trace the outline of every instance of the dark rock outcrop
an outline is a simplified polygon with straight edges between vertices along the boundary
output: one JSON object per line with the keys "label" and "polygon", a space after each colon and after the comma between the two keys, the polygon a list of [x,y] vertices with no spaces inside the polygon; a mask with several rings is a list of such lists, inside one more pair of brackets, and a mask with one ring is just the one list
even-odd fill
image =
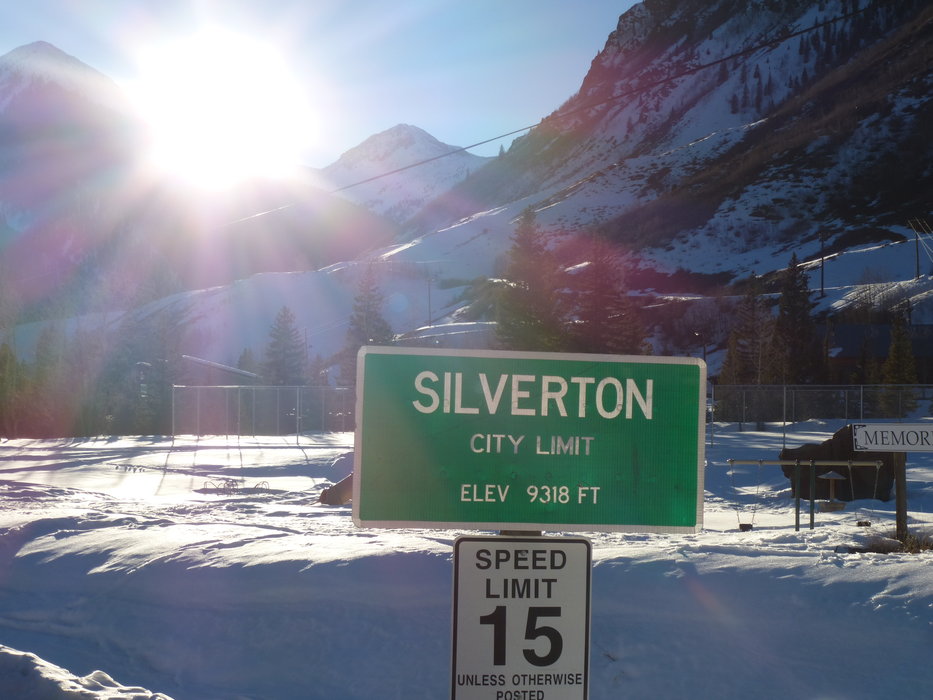
{"label": "dark rock outcrop", "polygon": [[[784,448],[779,455],[780,460],[800,460],[800,497],[809,500],[830,499],[830,481],[818,476],[832,472],[842,475],[845,480],[837,480],[834,489],[834,496],[837,500],[848,501],[872,498],[887,502],[891,498],[896,465],[903,465],[907,459],[905,453],[855,451],[853,446],[852,427],[846,425],[829,439],[819,444],[809,444],[794,448]],[[872,466],[810,466],[809,461],[854,461],[859,462],[880,460],[883,465],[879,468]],[[784,465],[781,470],[790,481],[794,497],[798,495],[794,489],[794,465]],[[815,496],[811,496],[811,468],[816,472]]]}

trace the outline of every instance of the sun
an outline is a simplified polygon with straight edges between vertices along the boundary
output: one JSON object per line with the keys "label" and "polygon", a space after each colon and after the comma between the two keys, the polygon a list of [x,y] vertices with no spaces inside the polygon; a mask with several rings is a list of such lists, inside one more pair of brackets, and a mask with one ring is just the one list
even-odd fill
{"label": "sun", "polygon": [[127,88],[149,130],[149,163],[162,174],[188,184],[211,189],[223,188],[249,178],[279,176],[298,164],[315,131],[313,115],[303,88],[280,55],[270,46],[240,34],[212,28],[147,49],[138,56],[139,76]]}

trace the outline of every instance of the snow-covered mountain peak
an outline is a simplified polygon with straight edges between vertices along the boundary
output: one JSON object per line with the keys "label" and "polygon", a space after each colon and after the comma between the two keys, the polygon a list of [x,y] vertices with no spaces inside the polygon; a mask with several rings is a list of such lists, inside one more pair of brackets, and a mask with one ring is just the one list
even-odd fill
{"label": "snow-covered mountain peak", "polygon": [[412,157],[422,159],[455,151],[458,147],[448,145],[441,142],[422,129],[408,124],[399,124],[384,131],[369,137],[360,144],[343,154],[337,163],[349,165],[367,161],[374,161],[388,165],[400,167],[409,164]]}
{"label": "snow-covered mountain peak", "polygon": [[112,109],[126,110],[126,98],[114,81],[85,63],[45,41],[37,41],[17,48],[0,57],[0,112],[13,101],[14,97],[30,86],[43,86],[52,85]]}
{"label": "snow-covered mountain peak", "polygon": [[58,77],[62,67],[70,64],[74,66],[86,66],[82,62],[47,42],[43,41],[37,41],[32,43],[18,47],[0,57],[0,68],[14,69],[20,72],[51,78]]}
{"label": "snow-covered mountain peak", "polygon": [[73,56],[44,41],[38,41],[17,48],[0,57],[0,78],[10,79],[15,76],[21,79],[36,79],[42,82],[55,82],[61,86],[79,91],[85,90],[88,86],[89,81],[99,84],[110,81],[105,76]]}
{"label": "snow-covered mountain peak", "polygon": [[[460,182],[491,159],[471,154],[459,147],[443,143],[419,127],[406,124],[400,124],[372,136],[342,155],[338,161],[324,169],[322,173],[334,188],[348,188],[343,193],[347,198],[400,223],[406,221],[428,202]],[[363,182],[399,169],[406,169],[403,173],[369,182]],[[414,169],[407,168],[425,161],[429,162]]]}

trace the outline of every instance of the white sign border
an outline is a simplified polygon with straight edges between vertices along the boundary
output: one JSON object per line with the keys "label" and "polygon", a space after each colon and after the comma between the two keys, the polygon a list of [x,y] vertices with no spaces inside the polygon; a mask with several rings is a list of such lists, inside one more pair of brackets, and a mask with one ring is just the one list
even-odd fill
{"label": "white sign border", "polygon": [[510,543],[519,544],[524,543],[547,544],[583,544],[586,548],[586,557],[588,564],[586,573],[585,628],[584,636],[585,648],[583,653],[584,669],[583,698],[588,698],[592,624],[592,542],[587,538],[579,536],[564,537],[487,535],[466,535],[457,537],[454,543],[454,558],[452,619],[451,638],[451,699],[456,697],[457,656],[459,597],[459,546],[461,542],[488,542],[492,547],[497,543]]}
{"label": "white sign border", "polygon": [[912,431],[920,433],[929,433],[933,436],[933,423],[852,423],[853,450],[857,452],[883,452],[888,453],[909,452],[926,453],[933,452],[933,445],[928,449],[914,449],[909,445],[870,445],[861,446],[858,439],[860,428],[864,430],[879,429],[902,433]]}
{"label": "white sign border", "polygon": [[[358,352],[355,405],[354,464],[352,518],[356,527],[428,529],[507,530],[535,530],[557,532],[601,532],[695,534],[703,530],[705,479],[705,445],[707,365],[701,358],[646,355],[626,355],[524,351],[405,347],[395,346],[362,346]],[[362,478],[363,443],[362,439],[363,421],[359,410],[362,406],[365,359],[366,354],[529,360],[597,362],[678,365],[695,365],[700,371],[699,385],[701,390],[698,405],[696,524],[692,526],[667,526],[561,523],[508,522],[492,521],[488,522],[363,520],[359,513],[360,493]]]}

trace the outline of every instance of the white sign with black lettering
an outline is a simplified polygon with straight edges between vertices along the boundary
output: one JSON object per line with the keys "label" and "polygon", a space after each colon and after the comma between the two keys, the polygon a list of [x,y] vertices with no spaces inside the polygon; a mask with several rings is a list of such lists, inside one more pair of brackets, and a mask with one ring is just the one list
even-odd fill
{"label": "white sign with black lettering", "polygon": [[890,452],[933,452],[933,424],[929,423],[912,424],[880,423],[873,424],[853,424],[852,429],[854,450],[859,451]]}
{"label": "white sign with black lettering", "polygon": [[452,696],[453,700],[583,700],[587,699],[590,626],[590,602],[592,555],[591,543],[585,538],[512,537],[467,537],[457,538],[454,551]]}

